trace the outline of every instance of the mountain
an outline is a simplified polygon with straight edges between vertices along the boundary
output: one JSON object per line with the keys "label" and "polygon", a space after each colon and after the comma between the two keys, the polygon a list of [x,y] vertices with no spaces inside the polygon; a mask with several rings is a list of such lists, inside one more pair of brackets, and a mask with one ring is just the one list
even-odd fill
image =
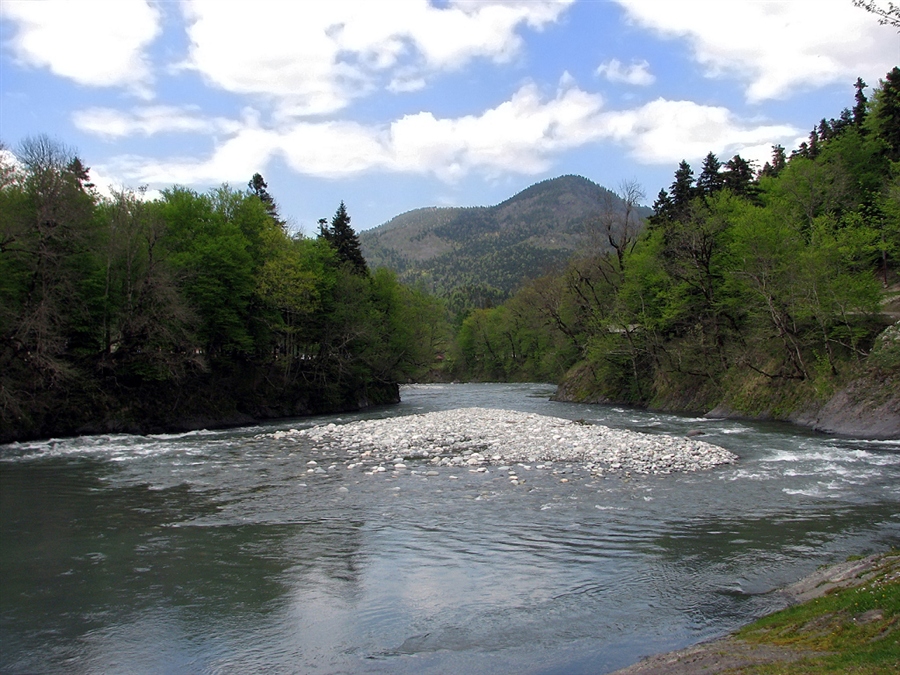
{"label": "mountain", "polygon": [[[501,300],[511,294],[526,280],[537,277],[563,265],[576,252],[604,249],[595,229],[604,214],[624,212],[623,201],[612,192],[581,176],[567,175],[535,184],[501,203],[491,207],[426,207],[404,213],[377,227],[359,234],[363,254],[371,268],[385,267],[396,271],[403,282],[423,285],[428,291],[445,296],[460,288],[479,289],[493,301]],[[651,211],[641,206],[638,215],[646,217]]]}

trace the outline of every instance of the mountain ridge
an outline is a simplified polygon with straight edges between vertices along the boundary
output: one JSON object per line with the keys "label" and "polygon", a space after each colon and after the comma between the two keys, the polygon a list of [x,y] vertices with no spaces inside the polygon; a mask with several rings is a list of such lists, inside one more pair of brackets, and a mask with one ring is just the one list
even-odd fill
{"label": "mountain ridge", "polygon": [[[386,267],[395,271],[403,282],[422,285],[431,292],[445,296],[462,287],[490,288],[496,298],[508,296],[524,282],[565,264],[576,253],[596,244],[590,234],[591,224],[597,222],[606,209],[623,210],[622,201],[616,194],[584,177],[568,174],[536,183],[493,206],[455,207],[424,207],[403,213],[376,227],[358,234],[363,253],[371,268]],[[645,217],[651,210],[641,206],[639,213]]]}

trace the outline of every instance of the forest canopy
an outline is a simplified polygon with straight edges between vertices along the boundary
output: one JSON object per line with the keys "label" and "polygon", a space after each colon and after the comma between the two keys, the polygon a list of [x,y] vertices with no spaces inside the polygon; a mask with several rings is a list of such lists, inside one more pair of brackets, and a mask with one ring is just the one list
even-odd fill
{"label": "forest canopy", "polygon": [[477,378],[562,381],[563,397],[579,400],[606,400],[702,411],[723,403],[746,414],[777,414],[806,400],[826,397],[848,379],[874,370],[887,387],[900,370],[900,348],[874,340],[892,318],[884,313],[885,289],[896,283],[900,243],[900,69],[894,68],[868,98],[863,80],[855,82],[855,104],[834,118],[819,120],[801,146],[789,154],[781,145],[774,146],[771,160],[759,169],[738,155],[724,160],[709,152],[697,173],[687,161],[679,163],[670,186],[660,191],[641,234],[622,224],[618,231],[631,233],[610,252],[593,250],[571,260],[566,270],[530,283],[503,305],[473,312],[462,323],[457,346],[460,369]]}
{"label": "forest canopy", "polygon": [[428,338],[422,335],[429,313],[440,311],[428,297],[400,285],[386,269],[371,274],[363,261],[343,202],[324,237],[312,238],[288,234],[262,176],[255,174],[244,191],[224,185],[205,193],[174,185],[153,201],[126,189],[104,199],[89,181],[89,170],[73,151],[44,136],[24,140],[14,153],[3,153],[0,170],[0,438],[95,429],[144,429],[338,409],[397,399],[396,384],[432,357]]}

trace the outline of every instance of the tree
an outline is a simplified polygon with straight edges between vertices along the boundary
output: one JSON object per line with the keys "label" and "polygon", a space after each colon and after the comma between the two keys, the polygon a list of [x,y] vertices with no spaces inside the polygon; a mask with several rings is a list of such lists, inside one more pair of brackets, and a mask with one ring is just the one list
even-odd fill
{"label": "tree", "polygon": [[855,97],[856,104],[855,104],[852,112],[853,116],[853,122],[858,128],[862,127],[864,121],[866,116],[868,99],[865,95],[864,90],[867,85],[861,78],[858,78],[854,86],[856,90]]}
{"label": "tree", "polygon": [[873,111],[870,124],[874,127],[876,135],[887,145],[887,155],[893,161],[900,161],[900,67],[895,66],[887,75],[880,89],[876,91],[873,106]]}
{"label": "tree", "polygon": [[706,196],[714,193],[724,187],[725,181],[720,172],[722,165],[714,153],[709,152],[703,161],[701,173],[697,181],[697,189],[700,194]]}
{"label": "tree", "polygon": [[817,129],[814,128],[810,133],[809,137],[808,154],[809,158],[813,159],[818,156],[820,148],[819,145],[819,135]]}
{"label": "tree", "polygon": [[682,159],[675,173],[673,182],[670,188],[673,209],[677,217],[686,211],[688,205],[695,194],[693,171],[688,163]]}
{"label": "tree", "polygon": [[192,333],[196,318],[179,292],[175,275],[163,254],[161,243],[166,230],[160,202],[146,202],[133,192],[121,190],[100,205],[98,216],[105,227],[104,250],[98,261],[103,267],[103,285],[102,306],[97,323],[102,326],[103,338],[100,366],[104,372],[116,372],[117,376],[133,380],[178,381],[184,377],[188,366],[202,366],[201,361],[194,352],[195,339]]}
{"label": "tree", "polygon": [[656,200],[652,206],[654,213],[650,216],[648,220],[651,226],[663,225],[674,217],[674,206],[671,198],[669,194],[665,189],[661,189]]}
{"label": "tree", "polygon": [[778,176],[785,167],[787,162],[787,160],[784,147],[779,144],[773,145],[771,164],[767,162],[760,174],[764,176],[774,177]]}
{"label": "tree", "polygon": [[[600,243],[604,248],[608,246],[615,254],[615,269],[609,270],[609,274],[620,274],[624,270],[626,257],[634,247],[643,224],[642,218],[638,215],[637,210],[645,196],[641,185],[633,180],[623,180],[617,192],[604,190],[600,199],[600,215],[597,222],[598,228],[592,228],[592,233],[601,239]],[[606,261],[606,256],[601,256],[601,261]]]}
{"label": "tree", "polygon": [[255,173],[247,184],[252,194],[259,198],[261,202],[265,205],[266,211],[271,218],[283,228],[286,223],[280,218],[275,200],[267,190],[268,185],[260,173]]}
{"label": "tree", "polygon": [[240,355],[251,355],[254,350],[253,338],[248,326],[248,313],[255,287],[253,258],[248,250],[250,242],[222,208],[231,201],[219,195],[202,195],[185,188],[176,187],[163,192],[162,214],[168,225],[164,242],[170,262],[178,272],[181,291],[201,318],[198,332],[204,352],[214,359],[221,357],[227,359]]}
{"label": "tree", "polygon": [[888,2],[886,8],[877,3],[873,0],[853,0],[854,5],[874,14],[879,17],[879,25],[885,25],[892,26],[900,29],[900,6],[896,5],[892,2]]}
{"label": "tree", "polygon": [[746,161],[738,155],[736,155],[725,164],[724,181],[725,187],[729,188],[734,194],[746,197],[751,197],[753,193],[754,169],[750,162]]}
{"label": "tree", "polygon": [[17,280],[9,289],[13,296],[3,299],[16,311],[11,323],[3,326],[8,354],[24,359],[32,369],[54,381],[66,373],[68,367],[64,354],[74,338],[78,344],[84,344],[91,329],[85,295],[90,289],[81,282],[90,253],[94,197],[83,189],[82,180],[86,178],[86,170],[75,175],[71,168],[82,168],[71,150],[44,135],[23,140],[17,153],[22,172],[16,218],[4,232],[5,243],[2,254],[9,278]]}
{"label": "tree", "polygon": [[340,261],[347,264],[354,273],[364,276],[368,274],[367,264],[362,254],[357,234],[350,225],[351,219],[347,212],[344,202],[342,200],[329,226],[325,225],[324,219],[319,221],[320,229],[320,236],[330,243],[335,250]]}

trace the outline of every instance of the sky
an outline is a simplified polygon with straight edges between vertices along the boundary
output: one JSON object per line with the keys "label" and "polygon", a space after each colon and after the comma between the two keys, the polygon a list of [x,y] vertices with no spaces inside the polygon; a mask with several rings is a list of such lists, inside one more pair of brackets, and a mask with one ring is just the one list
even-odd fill
{"label": "sky", "polygon": [[614,190],[627,181],[639,182],[650,205],[661,188],[670,186],[677,163],[685,158],[699,175],[701,159],[712,150],[723,162],[738,153],[762,166],[775,143],[795,149],[818,121],[854,104],[854,83],[859,76],[872,87],[900,60],[900,34],[846,0],[245,0],[1,0],[0,5],[0,140],[12,151],[26,138],[44,134],[78,152],[101,191],[146,188],[149,196],[176,183],[202,192],[225,184],[243,190],[254,173],[261,172],[290,227],[308,235],[344,201],[358,232],[418,207],[494,205],[540,180],[576,173]]}

